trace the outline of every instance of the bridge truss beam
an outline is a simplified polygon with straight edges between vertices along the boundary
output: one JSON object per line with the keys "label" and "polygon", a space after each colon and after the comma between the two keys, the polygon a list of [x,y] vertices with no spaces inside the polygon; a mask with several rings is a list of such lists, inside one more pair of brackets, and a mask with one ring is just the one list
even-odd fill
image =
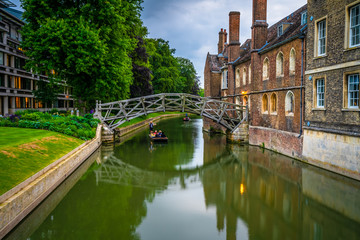
{"label": "bridge truss beam", "polygon": [[125,122],[137,117],[152,113],[170,111],[177,111],[193,113],[213,120],[233,132],[239,125],[248,120],[248,107],[223,101],[182,93],[162,93],[160,94],[152,95],[135,98],[107,103],[102,103],[97,101],[95,116],[106,126],[112,131]]}

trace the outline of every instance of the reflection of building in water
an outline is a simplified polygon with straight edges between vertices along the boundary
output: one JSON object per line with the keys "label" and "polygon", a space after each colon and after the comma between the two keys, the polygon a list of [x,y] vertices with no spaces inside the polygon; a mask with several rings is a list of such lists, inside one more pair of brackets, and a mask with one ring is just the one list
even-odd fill
{"label": "reflection of building in water", "polygon": [[360,195],[360,184],[349,185],[348,182],[333,178],[338,176],[329,173],[329,177],[317,173],[317,169],[305,166],[274,153],[251,147],[249,151],[245,151],[245,147],[234,146],[233,153],[241,157],[236,163],[223,165],[222,169],[209,169],[203,173],[203,181],[206,206],[215,205],[217,214],[217,227],[220,232],[226,230],[227,239],[236,239],[237,228],[239,219],[246,223],[249,231],[248,235],[250,239],[355,239],[360,236],[360,207],[359,203]]}
{"label": "reflection of building in water", "polygon": [[204,159],[203,163],[206,164],[211,162],[214,160],[214,156],[216,157],[224,151],[226,147],[226,136],[224,135],[219,135],[211,136],[210,134],[206,133],[203,134],[204,144]]}

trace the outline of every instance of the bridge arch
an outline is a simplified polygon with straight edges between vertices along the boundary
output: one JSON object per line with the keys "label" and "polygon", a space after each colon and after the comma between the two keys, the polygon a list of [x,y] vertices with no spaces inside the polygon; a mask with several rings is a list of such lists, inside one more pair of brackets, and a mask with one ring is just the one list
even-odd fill
{"label": "bridge arch", "polygon": [[224,101],[182,93],[162,93],[160,94],[152,95],[118,101],[107,103],[96,102],[96,111],[94,117],[98,118],[102,123],[112,131],[123,123],[137,117],[151,113],[171,111],[177,111],[186,112],[199,115],[210,119],[222,125],[233,132],[244,122],[248,121],[248,108],[245,106]]}

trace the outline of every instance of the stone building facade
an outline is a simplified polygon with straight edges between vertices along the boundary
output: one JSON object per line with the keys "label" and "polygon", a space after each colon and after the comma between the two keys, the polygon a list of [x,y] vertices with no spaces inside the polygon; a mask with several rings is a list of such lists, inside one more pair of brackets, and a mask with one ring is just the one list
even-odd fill
{"label": "stone building facade", "polygon": [[308,25],[305,80],[306,92],[306,107],[303,156],[309,161],[338,172],[346,171],[356,175],[360,175],[360,119],[359,96],[360,50],[360,0],[340,0],[322,1],[308,0],[308,9],[309,20]]}
{"label": "stone building facade", "polygon": [[24,69],[25,63],[27,58],[26,56],[20,47],[21,40],[22,40],[20,31],[24,23],[21,19],[22,12],[9,8],[9,1],[0,1],[0,84],[0,115],[12,114],[16,111],[31,108],[42,110],[53,107],[57,108],[60,110],[65,110],[73,107],[73,100],[71,95],[72,89],[64,84],[63,87],[64,91],[58,95],[58,99],[53,106],[47,106],[36,100],[32,92],[37,87],[37,83],[40,79],[45,81],[49,78],[45,75],[37,75]]}

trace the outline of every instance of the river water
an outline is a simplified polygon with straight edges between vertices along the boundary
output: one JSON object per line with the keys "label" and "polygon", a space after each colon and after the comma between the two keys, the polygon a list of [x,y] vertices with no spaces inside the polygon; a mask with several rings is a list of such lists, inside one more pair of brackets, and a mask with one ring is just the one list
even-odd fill
{"label": "river water", "polygon": [[95,153],[7,236],[6,239],[145,239],[151,240],[204,239],[327,239],[360,239],[360,182],[319,169],[273,152],[246,145],[227,144],[224,136],[210,136],[202,131],[202,119],[194,119],[189,122],[184,122],[179,118],[159,122],[154,128],[163,130],[169,138],[168,144],[153,144],[148,138],[148,129],[143,129],[123,140],[120,144],[102,147]]}

